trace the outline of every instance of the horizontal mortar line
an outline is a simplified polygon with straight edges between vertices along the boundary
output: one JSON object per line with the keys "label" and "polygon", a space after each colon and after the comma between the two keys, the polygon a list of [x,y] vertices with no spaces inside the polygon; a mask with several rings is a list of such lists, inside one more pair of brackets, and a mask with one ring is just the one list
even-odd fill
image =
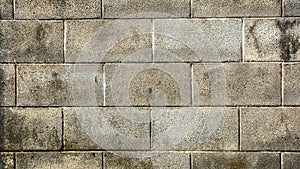
{"label": "horizontal mortar line", "polygon": [[[218,16],[196,17],[194,16],[191,18],[187,16],[188,17],[135,17],[131,17],[125,18],[127,17],[117,18],[103,18],[99,17],[91,18],[20,18],[14,19],[15,22],[16,21],[23,21],[21,20],[28,21],[26,20],[31,21],[39,20],[43,21],[43,20],[47,21],[49,20],[58,21],[67,20],[65,21],[80,20],[130,20],[147,19],[152,20],[150,19],[158,20],[162,19],[166,20],[179,19],[193,20],[194,19],[217,19],[215,20],[222,19],[239,19],[243,18],[248,19],[269,19],[296,18],[294,19],[300,18],[300,16],[284,16],[284,17],[277,15],[279,16]],[[13,21],[13,20],[13,19],[0,19],[3,20],[9,20]]]}
{"label": "horizontal mortar line", "polygon": [[87,65],[106,64],[146,64],[227,64],[238,63],[243,64],[248,63],[246,64],[251,64],[270,63],[275,63],[279,64],[280,63],[289,64],[293,64],[300,63],[300,61],[287,62],[273,61],[252,62],[244,61],[246,62],[234,61],[228,61],[230,62],[225,61],[223,62],[74,62],[56,63],[42,63],[24,62],[20,63],[6,62],[0,63],[0,65],[9,65],[13,64],[22,65]]}
{"label": "horizontal mortar line", "polygon": [[300,105],[283,105],[283,107],[280,103],[280,105],[219,105],[205,106],[207,105],[201,106],[0,106],[0,108],[239,108],[237,107],[244,108],[294,108],[299,108],[300,106]]}
{"label": "horizontal mortar line", "polygon": [[72,153],[70,152],[79,153],[85,152],[88,153],[97,152],[101,153],[112,152],[139,152],[158,153],[165,153],[163,152],[170,153],[300,153],[300,151],[298,150],[292,151],[294,150],[240,150],[242,151],[236,150],[98,150],[89,149],[85,150],[10,150],[0,151],[0,153]]}

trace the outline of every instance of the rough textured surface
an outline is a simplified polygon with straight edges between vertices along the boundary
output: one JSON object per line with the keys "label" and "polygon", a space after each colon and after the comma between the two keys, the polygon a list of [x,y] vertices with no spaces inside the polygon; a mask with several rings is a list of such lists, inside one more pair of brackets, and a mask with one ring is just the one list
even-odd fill
{"label": "rough textured surface", "polygon": [[251,16],[280,16],[281,14],[281,1],[277,0],[193,0],[192,5],[193,3],[192,10],[192,16],[195,17],[230,17]]}
{"label": "rough textured surface", "polygon": [[219,61],[239,61],[241,58],[241,38],[242,28],[240,19],[233,19],[229,20],[225,19],[219,20],[209,20],[195,19],[191,20],[182,19],[178,20],[154,20],[154,31],[157,36],[155,36],[154,57],[154,61],[159,62],[180,62],[192,61],[196,62]]}
{"label": "rough textured surface", "polygon": [[184,106],[191,105],[191,85],[190,64],[118,64],[110,64],[105,66],[106,78],[107,85],[105,103],[109,106],[178,106],[182,105]]}
{"label": "rough textured surface", "polygon": [[150,150],[150,127],[149,110],[141,108],[135,111],[131,108],[66,108],[64,111],[64,122],[65,130],[64,143],[65,149],[71,149],[75,150],[82,149],[94,149],[117,150]]}
{"label": "rough textured surface", "polygon": [[[143,152],[116,152],[116,154],[109,153],[105,153],[104,156],[104,168],[121,169],[129,168],[140,169],[170,169],[168,168],[177,169],[189,169],[190,167],[190,158],[189,154],[185,153],[174,153],[170,152],[165,153]],[[144,158],[136,158],[133,156],[139,156]]]}
{"label": "rough textured surface", "polygon": [[2,65],[1,63],[0,68],[0,106],[14,106],[15,104],[15,70],[14,65]]}
{"label": "rough textured surface", "polygon": [[18,19],[49,19],[70,18],[101,18],[101,0],[16,0],[15,5],[15,17]]}
{"label": "rough textured surface", "polygon": [[250,153],[193,153],[192,156],[192,164],[194,169],[248,169],[252,168],[267,169],[280,169],[280,155],[276,153],[254,153],[248,152]]}
{"label": "rough textured surface", "polygon": [[13,15],[13,0],[1,0],[0,3],[0,19],[12,19]]}
{"label": "rough textured surface", "polygon": [[284,66],[284,99],[283,101],[285,105],[300,105],[300,85],[299,87],[300,79],[300,75],[299,77],[300,69],[300,64],[287,64],[285,65]]}
{"label": "rough textured surface", "polygon": [[248,61],[300,61],[300,19],[246,19],[245,22],[245,60]]}
{"label": "rough textured surface", "polygon": [[67,26],[66,61],[69,62],[152,62],[152,25],[151,20],[143,20],[123,20],[107,21],[109,20],[101,21],[68,21]]}
{"label": "rough textured surface", "polygon": [[188,17],[190,13],[190,1],[188,0],[150,0],[146,1],[132,0],[103,0],[104,10],[104,17],[107,18],[147,18],[153,17],[155,18],[160,17]]}
{"label": "rough textured surface", "polygon": [[17,153],[16,156],[17,157],[16,164],[16,169],[53,169],[51,168],[60,169],[82,169],[86,168],[91,169],[98,169],[102,167],[102,153],[100,152],[78,152],[74,153]]}
{"label": "rough textured surface", "polygon": [[0,168],[3,169],[14,169],[14,155],[11,153],[1,153],[0,156]]}
{"label": "rough textured surface", "polygon": [[284,15],[287,16],[300,16],[300,1],[296,0],[284,0]]}
{"label": "rough textured surface", "polygon": [[238,111],[234,108],[214,108],[155,108],[151,111],[152,117],[152,149],[157,150],[238,150]]}
{"label": "rough textured surface", "polygon": [[186,169],[198,168],[211,169],[253,169],[268,168],[273,169],[300,168],[300,77],[300,0],[294,0],[44,0],[0,0],[0,168],[19,169],[87,169],[92,168],[115,169],[167,169],[171,168]]}
{"label": "rough textured surface", "polygon": [[37,108],[28,108],[24,109],[18,108],[0,108],[1,130],[1,150],[57,150],[61,149],[62,145],[62,116],[61,109],[55,108],[43,108],[45,109]]}
{"label": "rough textured surface", "polygon": [[296,108],[242,108],[241,113],[241,146],[242,150],[300,150],[300,109]]}
{"label": "rough textured surface", "polygon": [[193,65],[193,70],[194,74],[193,79],[193,91],[194,105],[209,105],[207,106],[216,105],[279,105],[281,102],[281,80],[280,73],[281,71],[280,64],[270,63],[228,63],[224,64],[197,64]]}
{"label": "rough textured surface", "polygon": [[18,105],[25,106],[95,106],[102,105],[103,101],[102,72],[102,65],[18,65]]}
{"label": "rough textured surface", "polygon": [[282,162],[283,160],[282,165],[283,167],[281,168],[286,169],[292,169],[299,168],[300,164],[300,154],[298,153],[283,153],[282,158]]}
{"label": "rough textured surface", "polygon": [[59,21],[0,21],[0,62],[63,62],[63,23]]}

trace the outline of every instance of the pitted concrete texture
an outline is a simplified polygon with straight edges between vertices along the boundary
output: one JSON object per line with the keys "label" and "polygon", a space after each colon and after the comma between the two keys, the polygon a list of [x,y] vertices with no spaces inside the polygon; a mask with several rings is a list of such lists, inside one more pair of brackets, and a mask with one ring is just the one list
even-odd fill
{"label": "pitted concrete texture", "polygon": [[163,169],[300,169],[300,0],[0,0],[0,169]]}
{"label": "pitted concrete texture", "polygon": [[194,105],[205,105],[209,106],[214,105],[281,105],[281,69],[280,64],[274,63],[226,63],[224,64],[197,64],[193,65],[193,73],[194,71],[193,83]]}
{"label": "pitted concrete texture", "polygon": [[32,0],[28,1],[20,0],[15,0],[15,17],[18,19],[59,19],[64,18],[64,19],[68,18],[72,19],[73,18],[101,18],[101,0],[84,0],[86,1],[78,0]]}
{"label": "pitted concrete texture", "polygon": [[168,17],[188,17],[190,14],[190,1],[188,0],[150,0],[146,1],[132,0],[103,0],[104,14],[104,18],[139,18],[143,17],[146,18],[151,17],[149,18],[155,17],[153,18]]}
{"label": "pitted concrete texture", "polygon": [[48,152],[44,153],[40,152],[42,153],[17,153],[16,156],[17,157],[16,164],[16,168],[21,169],[48,169],[52,168],[59,169],[81,169],[85,168],[94,169],[98,169],[102,167],[102,153],[100,152],[81,152],[73,153],[75,152],[58,153],[52,152],[46,153]]}
{"label": "pitted concrete texture", "polygon": [[241,146],[242,150],[288,150],[299,151],[300,147],[300,113],[298,108],[241,108]]}
{"label": "pitted concrete texture", "polygon": [[25,106],[97,106],[103,104],[102,79],[102,65],[63,65],[45,64],[43,65],[20,65],[17,67],[18,76],[17,81],[18,79],[18,105]]}
{"label": "pitted concrete texture", "polygon": [[246,16],[244,17],[255,16],[280,16],[281,12],[281,1],[279,0],[192,0],[192,15],[195,17],[239,17]]}
{"label": "pitted concrete texture", "polygon": [[239,153],[233,152],[235,153],[193,153],[192,156],[192,161],[193,167],[194,169],[207,168],[212,169],[210,168],[235,169],[257,168],[262,169],[280,169],[280,155],[277,153],[255,153],[251,152],[247,153]]}
{"label": "pitted concrete texture", "polygon": [[300,2],[297,0],[285,0],[284,3],[284,15],[287,16],[300,16]]}
{"label": "pitted concrete texture", "polygon": [[22,21],[0,21],[1,48],[0,57],[0,62],[39,62],[43,63],[52,62],[63,62],[63,23],[60,21]]}
{"label": "pitted concrete texture", "polygon": [[16,108],[3,108],[0,110],[1,122],[1,149],[4,150],[57,150],[61,149],[62,145],[62,113],[61,109],[57,108],[28,108],[24,109]]}
{"label": "pitted concrete texture", "polygon": [[281,19],[245,19],[245,60],[248,61],[299,61],[300,57],[300,20],[295,18],[291,19]]}
{"label": "pitted concrete texture", "polygon": [[13,0],[2,0],[0,4],[0,19],[12,19],[13,17]]}

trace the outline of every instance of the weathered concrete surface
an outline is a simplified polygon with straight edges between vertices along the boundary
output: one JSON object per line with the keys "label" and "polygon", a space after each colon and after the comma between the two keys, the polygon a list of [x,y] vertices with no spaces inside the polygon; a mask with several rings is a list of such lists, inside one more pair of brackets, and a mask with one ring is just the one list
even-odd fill
{"label": "weathered concrete surface", "polygon": [[191,73],[189,64],[176,64],[170,63],[172,64],[109,64],[105,65],[106,79],[107,84],[105,101],[107,106],[178,106],[185,105],[183,106],[191,105]]}
{"label": "weathered concrete surface", "polygon": [[285,19],[279,18],[281,19],[246,19],[245,22],[245,60],[248,61],[300,61],[300,20],[293,18],[289,19],[283,18]]}
{"label": "weathered concrete surface", "polygon": [[68,169],[98,169],[102,168],[102,153],[100,152],[95,152],[89,151],[91,152],[82,152],[54,153],[17,153],[16,156],[16,169],[53,169]]}
{"label": "weathered concrete surface", "polygon": [[6,64],[8,65],[1,64],[0,67],[0,106],[14,106],[15,104],[15,70],[14,65]]}
{"label": "weathered concrete surface", "polygon": [[193,105],[205,105],[209,106],[214,105],[281,105],[281,74],[280,76],[281,69],[280,64],[272,63],[226,63],[222,64],[193,64],[193,76],[193,96],[194,100]]}
{"label": "weathered concrete surface", "polygon": [[193,0],[192,11],[192,16],[195,17],[230,17],[251,16],[280,16],[281,14],[281,2],[277,0]]}
{"label": "weathered concrete surface", "polygon": [[135,112],[133,108],[120,107],[118,108],[85,108],[65,108],[64,111],[64,147],[68,150],[96,149],[115,150],[150,150],[150,111],[146,108],[137,108]]}
{"label": "weathered concrete surface", "polygon": [[282,158],[282,169],[292,169],[299,168],[300,166],[300,153],[283,153]]}
{"label": "weathered concrete surface", "polygon": [[0,156],[0,168],[3,169],[14,169],[14,155],[11,153],[1,153]]}
{"label": "weathered concrete surface", "polygon": [[28,1],[24,0],[16,0],[15,5],[15,17],[18,19],[59,19],[64,18],[62,19],[71,18],[101,18],[101,0],[84,0],[86,1],[78,0],[32,0]]}
{"label": "weathered concrete surface", "polygon": [[242,25],[240,19],[230,19],[211,20],[195,19],[191,20],[183,19],[175,20],[154,20],[154,35],[155,39],[154,50],[154,61],[159,62],[202,62],[211,61],[219,62],[228,61],[239,61],[241,58]]}
{"label": "weathered concrete surface", "polygon": [[63,62],[63,23],[60,21],[0,21],[0,62],[43,62]]}
{"label": "weathered concrete surface", "polygon": [[0,19],[12,19],[13,15],[13,0],[2,0],[0,4]]}
{"label": "weathered concrete surface", "polygon": [[55,108],[3,108],[0,109],[1,129],[1,150],[57,150],[61,149],[62,145],[62,116],[61,109]]}
{"label": "weathered concrete surface", "polygon": [[139,20],[93,20],[67,21],[67,26],[66,57],[66,61],[69,62],[152,62],[152,29],[153,31],[151,20],[141,19]]}
{"label": "weathered concrete surface", "polygon": [[18,105],[23,106],[97,106],[103,104],[102,69],[102,65],[49,65],[18,65],[18,76],[17,80],[18,84]]}
{"label": "weathered concrete surface", "polygon": [[242,150],[295,150],[300,151],[300,109],[296,108],[241,108],[241,146]]}
{"label": "weathered concrete surface", "polygon": [[[104,17],[107,18],[133,18],[137,17],[142,18],[148,18],[153,17],[157,18],[162,17],[188,17],[190,14],[190,1],[188,0],[150,0],[146,1],[132,0],[105,0],[103,1],[104,9]],[[153,14],[148,14],[151,13]]]}
{"label": "weathered concrete surface", "polygon": [[[164,152],[160,153],[150,152],[139,152],[135,151],[135,152],[118,152],[114,154],[110,153],[105,153],[104,156],[104,168],[119,169],[131,168],[138,169],[170,169],[168,168],[177,169],[189,169],[190,167],[190,155],[187,153]],[[130,156],[136,156],[145,157],[143,158],[135,158]]]}
{"label": "weathered concrete surface", "polygon": [[238,153],[231,152],[227,153],[192,153],[192,161],[193,169],[246,169],[251,168],[268,169],[280,169],[280,155],[277,153],[250,153],[252,152],[244,153]]}
{"label": "weathered concrete surface", "polygon": [[285,64],[284,67],[284,101],[283,101],[285,105],[300,105],[300,84],[299,86],[300,80],[300,75],[299,77],[300,69],[300,64],[294,63],[296,64]]}
{"label": "weathered concrete surface", "polygon": [[155,150],[227,150],[238,150],[238,112],[237,108],[154,108],[151,112],[152,118],[152,149]]}
{"label": "weathered concrete surface", "polygon": [[296,0],[284,0],[284,15],[287,16],[300,16],[300,1]]}

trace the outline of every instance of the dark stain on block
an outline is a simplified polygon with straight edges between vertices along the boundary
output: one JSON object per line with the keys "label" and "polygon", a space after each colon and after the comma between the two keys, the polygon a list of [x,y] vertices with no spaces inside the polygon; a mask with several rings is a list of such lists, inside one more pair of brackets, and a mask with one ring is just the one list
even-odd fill
{"label": "dark stain on block", "polygon": [[32,95],[34,102],[38,104],[42,104],[43,100],[47,100],[49,101],[49,105],[61,105],[65,103],[66,103],[67,98],[68,94],[67,84],[59,77],[58,73],[53,72],[51,75],[51,78],[42,86],[39,84],[30,88],[30,92]]}
{"label": "dark stain on block", "polygon": [[283,61],[288,61],[291,59],[292,55],[296,54],[297,52],[300,48],[300,43],[298,39],[300,38],[300,37],[295,37],[292,35],[288,33],[288,30],[293,28],[294,26],[299,25],[299,22],[295,20],[291,21],[287,20],[288,21],[279,21],[277,22],[277,26],[280,30],[282,34],[279,42],[281,50],[281,56],[280,56]]}
{"label": "dark stain on block", "polygon": [[255,32],[255,28],[257,24],[257,22],[256,20],[250,28],[249,31],[252,36],[254,40],[254,44],[256,49],[257,49],[258,53],[261,54],[262,52],[261,48],[260,47],[259,42],[256,36]]}

